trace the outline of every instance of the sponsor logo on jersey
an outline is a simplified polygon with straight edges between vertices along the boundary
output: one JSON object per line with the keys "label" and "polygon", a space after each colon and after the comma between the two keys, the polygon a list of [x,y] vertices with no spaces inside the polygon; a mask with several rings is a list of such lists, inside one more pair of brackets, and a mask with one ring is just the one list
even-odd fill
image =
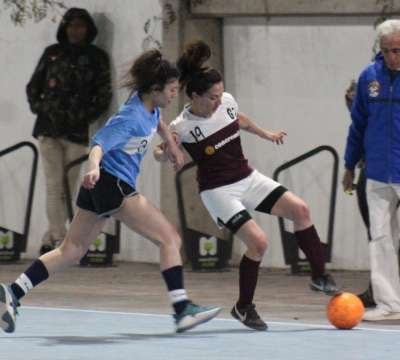
{"label": "sponsor logo on jersey", "polygon": [[210,156],[214,154],[215,153],[215,149],[214,146],[207,146],[204,151],[205,151],[205,154]]}
{"label": "sponsor logo on jersey", "polygon": [[216,151],[240,136],[240,134],[238,130],[237,132],[224,139],[213,146],[211,145],[207,146],[204,150],[205,154],[210,156],[214,154]]}
{"label": "sponsor logo on jersey", "polygon": [[224,146],[233,140],[239,137],[240,135],[239,131],[236,132],[236,133],[226,138],[218,143],[214,146],[216,150]]}

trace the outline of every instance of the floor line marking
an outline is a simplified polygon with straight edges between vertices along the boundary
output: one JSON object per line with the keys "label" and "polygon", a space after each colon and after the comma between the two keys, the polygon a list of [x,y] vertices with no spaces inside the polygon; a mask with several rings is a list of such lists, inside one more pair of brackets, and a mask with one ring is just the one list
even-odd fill
{"label": "floor line marking", "polygon": [[[164,314],[132,312],[128,312],[100,310],[83,309],[73,308],[56,308],[50,307],[28,306],[23,306],[22,309],[28,309],[46,311],[56,311],[77,312],[105,314],[110,314],[132,316],[155,317],[159,317],[170,318],[172,314]],[[280,321],[267,321],[268,324],[282,325],[287,326],[316,327],[324,328],[329,329],[333,329],[332,325],[321,324],[315,323],[314,324],[310,323],[294,322],[286,321],[288,322]],[[400,329],[376,328],[359,326],[354,329],[359,330],[367,331],[386,332],[391,332],[400,333]],[[212,321],[238,322],[234,319],[222,318],[217,318]]]}

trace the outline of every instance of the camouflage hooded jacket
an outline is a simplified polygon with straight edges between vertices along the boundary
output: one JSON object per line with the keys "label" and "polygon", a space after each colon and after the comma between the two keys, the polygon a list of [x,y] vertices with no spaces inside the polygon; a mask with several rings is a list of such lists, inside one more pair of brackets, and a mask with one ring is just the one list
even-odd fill
{"label": "camouflage hooded jacket", "polygon": [[[88,125],[98,119],[100,115],[106,111],[112,98],[109,59],[107,54],[95,45],[91,44],[97,35],[97,29],[92,18],[86,10],[77,8],[71,8],[65,14],[58,28],[57,37],[58,42],[46,48],[27,86],[27,95],[31,110],[37,117],[32,136],[37,137],[41,135],[56,138],[64,138],[76,143],[88,144]],[[88,28],[85,45],[80,46],[69,44],[66,29],[71,20],[76,18],[80,18],[86,21]]]}

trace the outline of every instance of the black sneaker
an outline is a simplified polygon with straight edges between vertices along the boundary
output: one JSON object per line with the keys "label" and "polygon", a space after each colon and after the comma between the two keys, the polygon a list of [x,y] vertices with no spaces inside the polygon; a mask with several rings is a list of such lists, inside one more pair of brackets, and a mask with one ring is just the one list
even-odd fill
{"label": "black sneaker", "polygon": [[312,279],[310,284],[310,288],[315,291],[319,291],[323,292],[328,295],[333,295],[339,292],[339,288],[337,287],[335,282],[333,278],[330,274],[325,274],[317,278],[313,279]]}
{"label": "black sneaker", "polygon": [[238,308],[236,303],[231,311],[231,315],[236,319],[243,323],[246,326],[252,329],[260,331],[264,331],[268,329],[267,325],[260,317],[255,309],[255,305],[253,304],[248,305],[242,308]]}
{"label": "black sneaker", "polygon": [[372,286],[370,284],[368,288],[368,289],[363,292],[364,293],[358,294],[358,296],[362,302],[365,308],[371,308],[376,306],[373,296]]}

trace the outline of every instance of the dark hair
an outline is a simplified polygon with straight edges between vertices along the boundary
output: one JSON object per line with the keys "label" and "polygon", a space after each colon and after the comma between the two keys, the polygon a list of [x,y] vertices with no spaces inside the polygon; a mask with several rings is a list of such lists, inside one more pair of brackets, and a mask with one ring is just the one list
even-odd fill
{"label": "dark hair", "polygon": [[177,68],[168,61],[162,58],[162,54],[159,50],[153,49],[154,50],[149,50],[143,53],[136,59],[123,80],[122,87],[128,88],[141,94],[150,92],[152,90],[163,90],[166,84],[173,79],[178,79],[180,74]]}
{"label": "dark hair", "polygon": [[193,42],[186,45],[182,56],[178,60],[177,65],[181,75],[179,79],[181,87],[181,89],[186,88],[186,93],[190,99],[194,91],[199,95],[201,95],[208,91],[214,84],[221,82],[223,78],[220,72],[215,69],[204,66],[202,65],[211,57],[211,51],[209,46],[204,41],[199,40],[194,42]]}
{"label": "dark hair", "polygon": [[87,44],[92,43],[96,37],[98,32],[97,28],[93,19],[87,10],[82,8],[74,8],[74,7],[67,10],[63,16],[63,18],[59,25],[57,32],[57,41],[61,43],[69,43],[67,35],[66,30],[70,23],[75,19],[81,19],[86,22],[87,26],[87,35],[85,40]]}

